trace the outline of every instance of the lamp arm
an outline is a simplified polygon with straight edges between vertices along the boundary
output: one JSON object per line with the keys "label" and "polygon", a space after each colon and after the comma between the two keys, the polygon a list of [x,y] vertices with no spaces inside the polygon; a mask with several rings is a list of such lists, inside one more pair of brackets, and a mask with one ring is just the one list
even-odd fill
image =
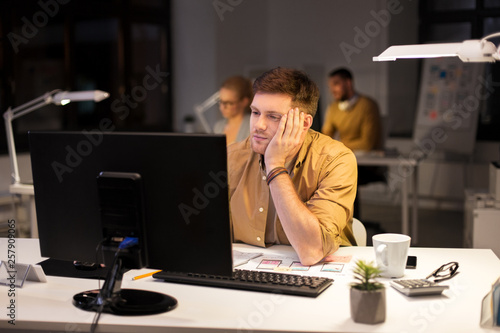
{"label": "lamp arm", "polygon": [[482,40],[487,40],[491,38],[498,37],[500,37],[500,32],[497,32],[486,36],[481,39]]}
{"label": "lamp arm", "polygon": [[207,133],[211,133],[213,132],[204,115],[205,110],[206,111],[218,102],[220,93],[217,91],[208,98],[203,102],[200,104],[194,106],[195,113],[198,117],[204,128]]}
{"label": "lamp arm", "polygon": [[205,101],[198,105],[196,107],[202,110],[203,111],[205,111],[214,105],[219,101],[220,96],[220,92],[218,91],[217,91],[208,98]]}
{"label": "lamp arm", "polygon": [[19,168],[17,160],[17,155],[15,147],[14,137],[12,125],[13,120],[51,103],[52,101],[52,95],[60,91],[59,89],[48,92],[41,96],[17,107],[13,109],[10,108],[3,114],[6,131],[7,139],[7,143],[11,166],[11,170],[12,172],[11,176],[14,184],[20,184],[20,179]]}
{"label": "lamp arm", "polygon": [[13,131],[12,126],[12,121],[13,117],[12,110],[9,108],[4,114],[6,132],[7,136],[7,143],[10,160],[11,168],[12,173],[11,174],[12,179],[14,184],[19,184],[20,182],[19,170],[17,160],[17,156],[15,147]]}
{"label": "lamp arm", "polygon": [[[49,98],[48,102],[47,100],[46,100],[32,106],[23,110],[17,110],[16,114],[14,109],[10,111],[12,115],[10,120],[14,120],[25,115],[42,107],[51,103]],[[4,117],[5,119],[5,115],[4,113]],[[6,113],[9,112],[8,110]]]}
{"label": "lamp arm", "polygon": [[[60,88],[52,91],[48,92],[41,96],[28,102],[17,107],[13,109],[10,109],[6,112],[10,112],[12,115],[12,120],[16,119],[37,109],[51,103],[52,101],[52,95],[56,94],[56,93],[61,91]],[[4,113],[4,118],[6,117]]]}

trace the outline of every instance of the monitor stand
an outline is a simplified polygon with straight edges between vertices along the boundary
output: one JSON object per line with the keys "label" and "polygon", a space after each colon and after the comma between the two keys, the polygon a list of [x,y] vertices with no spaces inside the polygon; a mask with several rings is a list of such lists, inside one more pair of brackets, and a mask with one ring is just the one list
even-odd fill
{"label": "monitor stand", "polygon": [[107,276],[102,289],[91,290],[82,292],[73,296],[73,304],[77,307],[84,310],[89,311],[109,313],[119,315],[146,315],[162,313],[174,309],[177,305],[177,300],[171,296],[156,292],[132,289],[121,289],[123,274],[129,270],[126,266],[127,258],[117,253],[112,267]]}
{"label": "monitor stand", "polygon": [[[147,261],[145,241],[144,198],[142,179],[140,175],[135,173],[111,172],[104,171],[96,178],[99,196],[99,207],[101,214],[101,220],[104,238],[103,247],[104,253],[114,255],[112,267],[108,272],[102,289],[86,291],[75,295],[73,299],[73,304],[82,310],[110,313],[120,315],[145,315],[161,313],[174,309],[177,304],[177,300],[167,295],[150,291],[130,289],[121,289],[123,275],[130,269],[145,267]],[[122,240],[121,239],[123,235],[130,235]]]}

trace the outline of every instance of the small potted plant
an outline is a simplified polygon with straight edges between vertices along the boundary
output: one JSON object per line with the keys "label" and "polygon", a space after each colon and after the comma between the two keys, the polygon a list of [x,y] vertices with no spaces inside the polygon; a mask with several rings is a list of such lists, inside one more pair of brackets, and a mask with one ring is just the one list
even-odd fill
{"label": "small potted plant", "polygon": [[385,321],[386,313],[386,299],[385,286],[381,283],[375,281],[375,278],[380,275],[381,270],[372,263],[368,263],[362,260],[358,260],[355,264],[355,268],[353,269],[354,277],[358,282],[351,283],[350,298],[350,306],[351,316],[354,322],[368,324],[377,324]]}

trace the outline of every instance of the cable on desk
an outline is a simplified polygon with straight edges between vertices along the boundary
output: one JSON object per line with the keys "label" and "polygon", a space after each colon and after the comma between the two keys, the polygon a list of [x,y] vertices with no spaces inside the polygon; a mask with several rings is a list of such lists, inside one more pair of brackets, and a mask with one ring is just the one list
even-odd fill
{"label": "cable on desk", "polygon": [[[97,327],[100,318],[105,306],[111,303],[113,298],[112,287],[110,288],[109,293],[104,291],[100,284],[100,277],[99,280],[99,293],[96,301],[99,306],[93,319],[91,326],[90,333],[94,333]],[[134,237],[125,237],[120,243],[117,250],[115,254],[115,263],[112,265],[114,266],[116,262],[116,258],[119,257],[121,251],[125,250],[138,244],[138,238]],[[104,241],[103,239],[98,245],[96,249],[96,259],[99,263],[98,256],[99,248],[101,248],[101,254],[102,252],[102,244]],[[113,272],[113,268],[109,270],[109,274],[106,278],[108,282],[114,279]]]}
{"label": "cable on desk", "polygon": [[[91,325],[90,332],[91,333],[95,333],[100,317],[104,308],[105,302],[101,302],[97,312],[95,314]],[[96,263],[99,263],[99,252],[101,253],[102,259],[101,257],[103,264],[104,262],[104,254],[102,250],[102,245],[105,240],[106,239],[102,239],[99,243],[96,248]],[[101,277],[99,277],[98,282],[98,287],[100,291],[101,289]]]}

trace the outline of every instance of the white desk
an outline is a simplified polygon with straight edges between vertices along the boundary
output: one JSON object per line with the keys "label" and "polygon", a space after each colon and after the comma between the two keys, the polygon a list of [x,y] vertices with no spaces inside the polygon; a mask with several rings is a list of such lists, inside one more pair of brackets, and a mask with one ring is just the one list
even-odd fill
{"label": "white desk", "polygon": [[[393,178],[393,181],[400,182],[401,184],[401,194],[402,232],[403,234],[410,235],[412,239],[412,245],[418,244],[418,165],[420,161],[419,159],[405,157],[403,156],[393,156],[389,157],[375,154],[368,153],[366,154],[356,154],[357,162],[359,166],[378,166],[397,167],[397,171],[396,174],[389,174],[389,178]],[[411,222],[412,229],[410,234],[409,204],[408,201],[409,196],[408,183],[410,181],[410,187],[412,190],[412,217]]]}
{"label": "white desk", "polygon": [[[158,291],[174,296],[179,302],[177,309],[158,315],[125,317],[103,314],[99,322],[98,332],[297,332],[474,332],[494,331],[479,328],[481,301],[500,274],[500,261],[491,250],[473,249],[410,248],[410,254],[419,257],[417,270],[407,270],[405,277],[423,277],[441,265],[450,261],[458,261],[460,274],[448,282],[450,288],[444,295],[409,298],[391,288],[387,287],[387,317],[385,323],[376,325],[356,324],[351,320],[349,306],[349,284],[352,280],[350,272],[345,271],[341,274],[321,273],[334,277],[335,281],[323,294],[316,298],[285,296],[263,293],[173,284],[156,281],[152,278],[132,281],[131,277],[150,270],[130,271],[124,278],[124,287]],[[95,314],[75,308],[72,304],[72,297],[75,293],[97,287],[97,280],[73,279],[48,276],[48,283],[26,282],[23,288],[16,290],[16,327],[9,326],[5,312],[8,300],[6,286],[0,286],[0,306],[4,309],[0,318],[0,332],[21,330],[46,331],[88,331]],[[37,239],[17,239],[16,246],[18,262],[35,262],[39,260],[38,243]],[[290,246],[275,246],[265,249],[239,244],[234,248],[249,252],[266,252],[265,256],[282,255],[297,258]],[[345,247],[338,250],[337,255],[353,255],[351,262],[358,258],[374,259],[373,249],[369,247]],[[7,241],[3,237],[0,241],[0,256],[5,258]],[[246,267],[255,265],[253,260]],[[379,279],[387,284],[388,279]]]}

